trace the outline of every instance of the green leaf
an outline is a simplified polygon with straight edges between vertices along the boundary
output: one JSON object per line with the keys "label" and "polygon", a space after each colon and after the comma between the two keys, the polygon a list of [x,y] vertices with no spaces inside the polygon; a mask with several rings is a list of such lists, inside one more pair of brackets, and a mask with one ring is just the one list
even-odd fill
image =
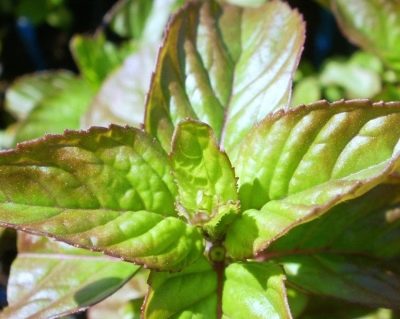
{"label": "green leaf", "polygon": [[46,239],[34,236],[21,234],[19,241],[19,253],[12,266],[8,284],[8,289],[7,293],[9,305],[0,315],[1,318],[55,318],[81,311],[100,301],[121,287],[140,267],[115,259],[92,253],[64,245],[57,244]]}
{"label": "green leaf", "polygon": [[50,71],[36,73],[18,78],[6,91],[5,102],[6,110],[16,117],[19,121],[25,119],[33,109],[39,105],[47,96],[58,94],[66,89],[70,83],[75,79],[74,75],[70,72],[62,70],[64,71]]}
{"label": "green leaf", "polygon": [[236,5],[240,6],[257,7],[258,7],[266,3],[269,0],[226,0],[226,2]]}
{"label": "green leaf", "polygon": [[289,256],[276,259],[283,264],[289,282],[293,285],[311,293],[324,295],[348,300],[352,302],[363,303],[369,306],[384,307],[396,309],[400,309],[400,273],[395,271],[390,265],[386,265],[379,261],[366,257],[362,257],[352,256],[351,259],[346,257],[332,254],[314,254],[308,255]]}
{"label": "green leaf", "polygon": [[182,0],[127,0],[125,1],[119,1],[109,12],[105,19],[111,30],[121,37],[132,39],[141,43],[153,43],[159,41],[170,14],[174,10],[180,6],[185,2]]}
{"label": "green leaf", "polygon": [[226,277],[223,290],[223,309],[224,317],[229,318],[241,319],[254,318],[264,318],[279,319],[292,318],[289,308],[284,284],[285,278],[282,268],[275,264],[271,263],[265,263],[250,262],[246,263],[235,263],[231,264],[226,268],[225,277]]}
{"label": "green leaf", "polygon": [[136,127],[140,127],[144,121],[144,106],[146,93],[150,83],[152,73],[155,63],[157,52],[157,44],[149,45],[140,48],[128,57],[118,69],[110,74],[101,86],[100,89],[92,101],[88,111],[83,118],[82,127],[99,126],[107,126],[112,123],[124,125],[125,124]]}
{"label": "green leaf", "polygon": [[205,258],[201,258],[195,263],[178,273],[155,272],[151,272],[149,280],[149,290],[144,307],[144,318],[150,319],[167,318],[176,318],[217,319],[217,275]]}
{"label": "green leaf", "polygon": [[313,302],[308,304],[309,306],[303,315],[298,318],[303,319],[338,319],[336,318],[345,319],[399,319],[399,315],[388,309],[374,309],[370,307],[353,304],[330,298],[313,296]]}
{"label": "green leaf", "polygon": [[381,57],[388,66],[400,72],[400,3],[396,0],[387,0],[383,1],[377,0],[368,0],[370,1],[358,0],[349,1],[345,0],[330,0],[331,8],[337,19],[342,30],[352,42],[366,50],[374,53]]}
{"label": "green leaf", "polygon": [[335,207],[322,217],[295,228],[289,233],[272,244],[266,253],[271,255],[292,252],[302,252],[313,251],[317,253],[333,253],[345,255],[361,254],[382,260],[387,260],[400,256],[400,213],[399,209],[400,203],[399,197],[400,191],[400,185],[385,184],[375,188],[358,198],[344,203]]}
{"label": "green leaf", "polygon": [[400,129],[400,105],[396,103],[385,103],[372,104],[366,100],[330,103],[322,102],[286,112],[279,112],[269,117],[260,125],[252,131],[239,150],[237,158],[232,161],[239,180],[239,194],[244,213],[232,225],[227,234],[225,245],[230,256],[237,258],[249,257],[264,249],[273,241],[285,234],[294,227],[319,217],[341,202],[358,197],[384,181],[398,166]]}
{"label": "green leaf", "polygon": [[319,81],[316,77],[310,76],[302,79],[294,85],[292,100],[291,103],[292,106],[296,106],[306,104],[308,104],[321,99],[321,85]]}
{"label": "green leaf", "polygon": [[72,38],[70,45],[72,54],[79,69],[84,78],[92,84],[95,88],[99,87],[106,76],[123,62],[127,52],[124,50],[120,50],[112,43],[106,40],[105,36],[101,32],[94,37],[77,35]]}
{"label": "green leaf", "polygon": [[141,311],[141,307],[143,303],[143,299],[148,289],[147,283],[148,271],[141,271],[135,275],[132,279],[113,295],[96,305],[90,308],[87,315],[88,319],[94,319],[113,318],[115,317],[123,319],[140,319]]}
{"label": "green leaf", "polygon": [[70,131],[61,136],[50,136],[33,142],[21,144],[16,149],[0,153],[0,225],[17,228],[22,230],[54,237],[59,240],[95,250],[155,268],[168,269],[180,268],[194,261],[202,252],[202,238],[198,230],[175,217],[174,204],[176,191],[167,157],[159,145],[143,132],[135,129],[113,126],[108,129],[102,128],[94,128],[85,132]]}
{"label": "green leaf", "polygon": [[288,106],[291,87],[292,76],[297,64],[304,40],[304,25],[300,15],[281,1],[272,1],[258,8],[241,8],[227,5],[221,6],[212,1],[204,3],[191,3],[175,16],[169,26],[163,46],[160,52],[156,70],[147,99],[145,124],[146,130],[159,139],[165,150],[170,150],[170,142],[174,127],[185,118],[197,119],[210,125],[214,130],[216,135],[229,154],[242,139],[254,124],[260,121],[274,109]]}
{"label": "green leaf", "polygon": [[132,0],[120,2],[110,11],[110,28],[122,36],[126,36],[134,40],[135,48],[120,67],[109,75],[99,90],[83,120],[83,126],[88,127],[96,125],[105,126],[112,124],[127,124],[138,128],[144,123],[144,109],[145,99],[150,83],[152,73],[154,69],[158,50],[164,28],[168,18],[175,7],[181,1],[173,0]]}
{"label": "green leaf", "polygon": [[74,77],[62,85],[55,83],[55,86],[47,88],[41,99],[26,117],[23,121],[18,124],[14,142],[19,142],[37,138],[50,133],[54,134],[61,133],[66,129],[79,129],[81,117],[85,112],[93,96],[94,92],[87,82],[79,78]]}
{"label": "green leaf", "polygon": [[225,229],[227,225],[235,216],[239,209],[238,197],[234,172],[227,155],[219,149],[211,128],[204,123],[192,121],[187,121],[179,124],[174,134],[171,158],[175,180],[178,186],[179,194],[177,205],[178,210],[191,224],[204,225],[212,237],[220,235]]}

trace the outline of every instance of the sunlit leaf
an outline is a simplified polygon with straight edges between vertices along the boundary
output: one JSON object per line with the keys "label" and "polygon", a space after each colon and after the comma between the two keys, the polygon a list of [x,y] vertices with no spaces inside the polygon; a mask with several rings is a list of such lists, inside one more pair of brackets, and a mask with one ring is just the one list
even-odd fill
{"label": "sunlit leaf", "polygon": [[71,131],[59,136],[52,136],[29,143],[20,144],[17,149],[0,153],[0,225],[54,237],[63,241],[156,268],[169,269],[179,268],[190,263],[198,257],[202,250],[202,239],[198,230],[175,217],[174,204],[176,192],[166,155],[158,144],[140,130],[113,126],[108,129],[102,128],[95,128],[85,132]]}
{"label": "sunlit leaf", "polygon": [[230,255],[237,258],[244,258],[264,249],[273,241],[287,233],[291,229],[324,214],[339,203],[362,195],[385,180],[398,166],[400,129],[400,107],[398,103],[378,104],[371,104],[365,101],[336,102],[332,106],[324,102],[286,112],[279,112],[268,118],[250,134],[240,148],[238,157],[233,162],[239,181],[239,195],[243,209],[248,209],[233,224],[228,232],[225,245]]}
{"label": "sunlit leaf", "polygon": [[226,277],[223,290],[223,301],[222,305],[225,318],[245,319],[250,318],[260,318],[287,319],[292,318],[289,308],[284,283],[285,278],[282,268],[275,264],[271,263],[264,263],[251,262],[247,263],[233,263],[226,268],[225,277]]}
{"label": "sunlit leaf", "polygon": [[220,235],[235,216],[239,209],[238,197],[234,172],[227,155],[219,149],[211,128],[207,125],[199,122],[191,121],[187,121],[178,125],[173,140],[172,158],[173,172],[179,191],[179,195],[177,205],[179,213],[189,220],[191,224],[205,225],[207,231],[213,237]]}
{"label": "sunlit leaf", "polygon": [[272,1],[258,8],[241,8],[227,5],[221,6],[213,2],[199,3],[191,3],[175,16],[169,26],[164,43],[159,55],[156,72],[153,78],[147,101],[145,125],[147,130],[159,139],[165,149],[170,150],[170,141],[174,127],[181,120],[187,118],[197,119],[210,125],[228,153],[239,143],[253,125],[261,120],[274,109],[288,106],[291,87],[292,75],[297,65],[304,39],[304,25],[299,14],[280,1]]}

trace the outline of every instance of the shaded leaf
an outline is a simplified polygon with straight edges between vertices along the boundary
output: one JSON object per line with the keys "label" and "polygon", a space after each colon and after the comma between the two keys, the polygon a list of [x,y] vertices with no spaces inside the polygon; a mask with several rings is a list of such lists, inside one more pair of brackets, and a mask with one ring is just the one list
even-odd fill
{"label": "shaded leaf", "polygon": [[19,255],[12,265],[7,291],[9,306],[0,314],[0,318],[39,318],[58,318],[78,311],[82,311],[105,298],[121,287],[140,267],[115,259],[53,242],[46,239],[28,235],[21,235],[19,242]]}
{"label": "shaded leaf", "polygon": [[86,110],[94,93],[88,83],[79,78],[73,77],[62,86],[55,86],[46,88],[47,92],[43,94],[42,98],[31,111],[22,122],[18,123],[17,129],[15,137],[15,142],[19,142],[37,138],[50,133],[54,134],[61,133],[66,129],[78,129],[80,126],[80,119]]}
{"label": "shaded leaf", "polygon": [[275,264],[271,263],[263,263],[249,262],[247,263],[235,263],[231,264],[226,268],[225,275],[226,277],[223,290],[223,314],[228,318],[242,319],[253,318],[272,318],[277,319],[292,318],[289,309],[284,282],[285,278],[282,268]]}
{"label": "shaded leaf", "polygon": [[188,121],[179,124],[174,134],[171,158],[173,167],[173,173],[178,187],[179,193],[177,205],[179,213],[189,220],[191,224],[205,225],[210,235],[213,237],[220,235],[227,225],[235,216],[239,209],[238,197],[234,172],[227,155],[219,149],[211,128],[207,125],[200,122]]}
{"label": "shaded leaf", "polygon": [[225,245],[231,257],[242,258],[250,256],[264,249],[272,242],[300,224],[308,222],[325,213],[330,209],[340,203],[360,196],[384,181],[398,166],[400,128],[398,124],[400,119],[400,107],[398,103],[374,104],[362,100],[358,101],[339,102],[329,105],[325,101],[287,112],[279,112],[268,118],[250,134],[239,150],[239,155],[233,162],[239,181],[239,195],[243,209],[248,209],[232,225],[228,232]]}
{"label": "shaded leaf", "polygon": [[32,110],[43,101],[43,99],[51,95],[56,95],[63,91],[75,78],[71,72],[67,71],[47,71],[45,72],[40,72],[18,78],[6,91],[5,104],[6,109],[19,120],[25,119]]}
{"label": "shaded leaf", "polygon": [[77,65],[83,77],[96,88],[99,87],[108,74],[121,64],[130,50],[119,49],[116,45],[106,40],[105,36],[101,32],[94,37],[77,35],[72,38],[70,45],[71,51]]}
{"label": "shaded leaf", "polygon": [[63,241],[139,263],[143,263],[150,267],[166,269],[180,268],[195,260],[202,251],[202,239],[198,230],[175,217],[174,204],[176,192],[167,158],[160,146],[144,133],[135,129],[113,126],[108,129],[102,128],[94,128],[85,132],[70,131],[61,136],[51,136],[29,143],[20,144],[17,149],[0,153],[0,225],[54,237]]}
{"label": "shaded leaf", "polygon": [[143,271],[138,273],[127,283],[119,290],[111,296],[88,310],[88,319],[99,319],[116,317],[123,319],[140,319],[141,310],[140,310],[143,300],[148,288],[147,283],[148,271]]}
{"label": "shaded leaf", "polygon": [[363,303],[369,306],[384,307],[396,309],[400,309],[400,273],[394,271],[390,266],[370,258],[353,256],[349,258],[332,254],[314,254],[308,255],[287,256],[276,260],[283,264],[289,282],[297,287],[315,294],[319,294],[348,300],[352,302]]}
{"label": "shaded leaf", "polygon": [[284,2],[272,1],[258,8],[242,8],[226,5],[222,7],[213,2],[199,3],[191,3],[175,16],[169,26],[167,34],[157,62],[156,72],[153,78],[146,106],[145,126],[148,131],[159,139],[165,149],[169,150],[171,137],[174,127],[179,121],[188,117],[207,123],[214,129],[216,135],[228,153],[239,143],[253,125],[261,120],[274,109],[288,106],[291,87],[292,74],[295,70],[304,40],[304,27],[300,14],[290,9]]}
{"label": "shaded leaf", "polygon": [[357,254],[366,254],[372,257],[382,259],[391,259],[400,256],[400,213],[399,209],[400,201],[400,185],[386,184],[377,187],[360,197],[336,206],[323,216],[309,223],[304,224],[296,228],[270,246],[266,254],[278,254],[288,252],[312,251],[321,253],[326,252],[346,255]]}
{"label": "shaded leaf", "polygon": [[217,275],[205,258],[201,258],[195,263],[178,273],[151,272],[149,280],[150,289],[145,301],[144,310],[144,317],[149,319],[156,318],[181,318],[216,319],[217,309]]}
{"label": "shaded leaf", "polygon": [[374,53],[381,57],[386,64],[395,70],[400,71],[400,4],[397,0],[371,0],[367,1],[361,0],[355,0],[351,1],[343,0],[330,0],[331,8],[337,19],[342,30],[349,38],[352,42],[366,50]]}

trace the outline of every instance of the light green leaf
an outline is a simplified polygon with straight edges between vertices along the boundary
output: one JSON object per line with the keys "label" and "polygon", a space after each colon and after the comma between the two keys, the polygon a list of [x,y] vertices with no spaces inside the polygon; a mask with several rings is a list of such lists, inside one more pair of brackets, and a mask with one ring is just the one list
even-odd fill
{"label": "light green leaf", "polygon": [[62,85],[49,86],[39,102],[39,99],[36,105],[22,122],[18,123],[17,129],[15,137],[15,142],[20,142],[40,137],[46,134],[54,134],[61,133],[67,129],[79,129],[81,116],[84,114],[94,94],[93,90],[87,82],[79,78],[73,77]]}
{"label": "light green leaf", "polygon": [[364,49],[380,56],[387,65],[400,72],[400,3],[396,0],[371,0],[367,1],[363,0],[330,0],[332,10],[336,17],[343,32],[348,36],[350,40]]}
{"label": "light green leaf", "polygon": [[90,106],[88,111],[83,118],[82,125],[85,128],[92,126],[107,126],[112,123],[124,125],[125,124],[136,127],[140,127],[144,121],[144,110],[145,98],[150,82],[152,73],[155,63],[157,52],[157,44],[151,45],[150,44],[139,49],[132,54],[124,61],[123,65],[109,75],[94,98]]}
{"label": "light green leaf", "polygon": [[171,13],[180,1],[174,0],[129,0],[119,2],[111,11],[107,17],[110,21],[110,28],[120,35],[129,37],[135,44],[135,48],[118,69],[110,74],[102,85],[98,93],[94,99],[88,112],[83,119],[82,127],[88,127],[96,125],[105,126],[112,124],[128,124],[135,127],[140,127],[144,121],[144,107],[146,94],[150,85],[151,76],[154,69],[158,50],[164,28]]}
{"label": "light green leaf", "polygon": [[232,221],[239,209],[238,197],[234,172],[226,153],[219,150],[217,142],[211,128],[204,123],[192,121],[187,121],[179,124],[174,134],[171,158],[175,180],[178,186],[179,194],[177,205],[179,213],[185,217],[192,224],[204,225],[212,237],[219,236],[225,229],[228,223]]}
{"label": "light green leaf", "polygon": [[0,318],[12,318],[16,319],[31,318],[57,318],[83,310],[100,301],[121,287],[140,267],[115,259],[92,253],[68,246],[55,243],[43,238],[24,234],[20,234],[19,245],[19,253],[12,266],[8,284],[8,289],[7,293],[9,306],[0,314]]}
{"label": "light green leaf", "polygon": [[258,7],[266,3],[269,0],[226,0],[226,2],[236,5],[240,6],[257,7]]}
{"label": "light green leaf", "polygon": [[246,263],[234,263],[229,265],[225,271],[225,281],[223,291],[223,308],[224,318],[230,318],[241,319],[254,318],[287,319],[292,318],[290,313],[284,284],[285,278],[282,268],[275,264],[271,263],[265,263],[250,262]]}
{"label": "light green leaf", "polygon": [[108,254],[155,268],[170,269],[180,268],[194,261],[202,251],[202,239],[198,230],[175,217],[174,204],[176,191],[167,157],[159,145],[143,132],[135,129],[113,126],[108,129],[102,128],[94,128],[85,132],[70,131],[61,136],[51,136],[29,143],[20,144],[17,149],[0,153],[0,225],[54,237],[60,240],[90,249],[102,251]]}
{"label": "light green leaf", "polygon": [[305,104],[308,104],[321,99],[321,90],[322,90],[320,82],[317,78],[312,76],[309,76],[302,79],[294,85],[292,100],[291,103],[292,106],[297,106]]}
{"label": "light green leaf", "polygon": [[16,117],[19,121],[25,119],[31,111],[43,101],[43,99],[49,96],[58,94],[67,88],[71,81],[74,81],[75,77],[71,72],[62,70],[64,71],[50,71],[36,73],[18,78],[6,91],[5,100],[5,104],[6,110]]}
{"label": "light green leaf", "polygon": [[400,273],[396,272],[390,265],[386,265],[379,261],[367,257],[353,256],[350,258],[333,254],[310,254],[308,255],[296,255],[279,258],[277,261],[283,264],[289,282],[293,285],[311,293],[324,295],[348,300],[352,302],[363,303],[369,306],[384,307],[395,309],[400,309]]}
{"label": "light green leaf", "polygon": [[105,36],[101,33],[100,33],[93,37],[77,35],[72,38],[70,45],[72,54],[79,69],[84,78],[96,88],[99,87],[108,74],[121,64],[129,51],[120,49],[112,43],[106,40]]}
{"label": "light green leaf", "polygon": [[249,135],[240,148],[238,157],[232,161],[239,180],[239,194],[242,206],[245,211],[232,225],[227,234],[226,245],[229,255],[238,258],[248,257],[264,249],[273,241],[285,234],[291,229],[322,215],[341,202],[358,197],[384,181],[390,173],[397,169],[400,146],[399,140],[400,136],[400,107],[399,103],[375,104],[361,100],[330,104],[322,102],[287,112],[279,112],[268,118]]}
{"label": "light green leaf", "polygon": [[160,41],[161,36],[168,19],[171,12],[175,10],[184,3],[184,0],[128,0],[124,1],[119,1],[109,12],[105,19],[111,30],[121,37],[132,39],[141,43],[152,43]]}
{"label": "light green leaf", "polygon": [[304,40],[304,25],[300,15],[281,1],[272,1],[258,8],[241,8],[227,5],[221,6],[209,1],[202,3],[191,3],[175,16],[169,26],[163,46],[160,52],[156,69],[147,100],[145,124],[147,131],[158,138],[166,150],[170,150],[170,142],[174,127],[185,118],[197,119],[210,125],[213,129],[220,142],[229,154],[252,127],[274,109],[288,106],[291,87],[292,76],[297,64]]}
{"label": "light green leaf", "polygon": [[199,258],[198,261],[182,271],[177,273],[151,272],[149,280],[149,285],[150,289],[144,306],[144,318],[150,319],[167,318],[171,318],[182,319],[186,318],[207,319],[217,319],[217,277],[216,273],[205,258]]}

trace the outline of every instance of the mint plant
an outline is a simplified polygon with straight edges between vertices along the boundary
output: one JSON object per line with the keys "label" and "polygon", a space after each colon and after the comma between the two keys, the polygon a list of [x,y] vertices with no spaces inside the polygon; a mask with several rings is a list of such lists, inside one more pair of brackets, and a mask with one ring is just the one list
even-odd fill
{"label": "mint plant", "polygon": [[[316,103],[290,108],[291,82],[303,47],[305,27],[300,14],[281,1],[270,1],[254,9],[205,1],[188,3],[173,17],[167,28],[147,97],[143,129],[114,125],[67,132],[19,144],[16,148],[0,153],[0,225],[28,233],[49,237],[70,245],[58,246],[58,255],[48,254],[55,243],[25,235],[19,237],[21,257],[12,267],[26,276],[11,276],[10,305],[2,314],[5,318],[44,318],[64,316],[86,308],[111,294],[139,271],[140,267],[149,270],[148,287],[141,311],[144,318],[290,318],[300,315],[309,298],[330,297],[368,306],[399,310],[400,300],[400,219],[399,208],[400,106],[399,102],[377,103],[361,100]],[[45,263],[37,272],[28,265],[32,257]]]}

